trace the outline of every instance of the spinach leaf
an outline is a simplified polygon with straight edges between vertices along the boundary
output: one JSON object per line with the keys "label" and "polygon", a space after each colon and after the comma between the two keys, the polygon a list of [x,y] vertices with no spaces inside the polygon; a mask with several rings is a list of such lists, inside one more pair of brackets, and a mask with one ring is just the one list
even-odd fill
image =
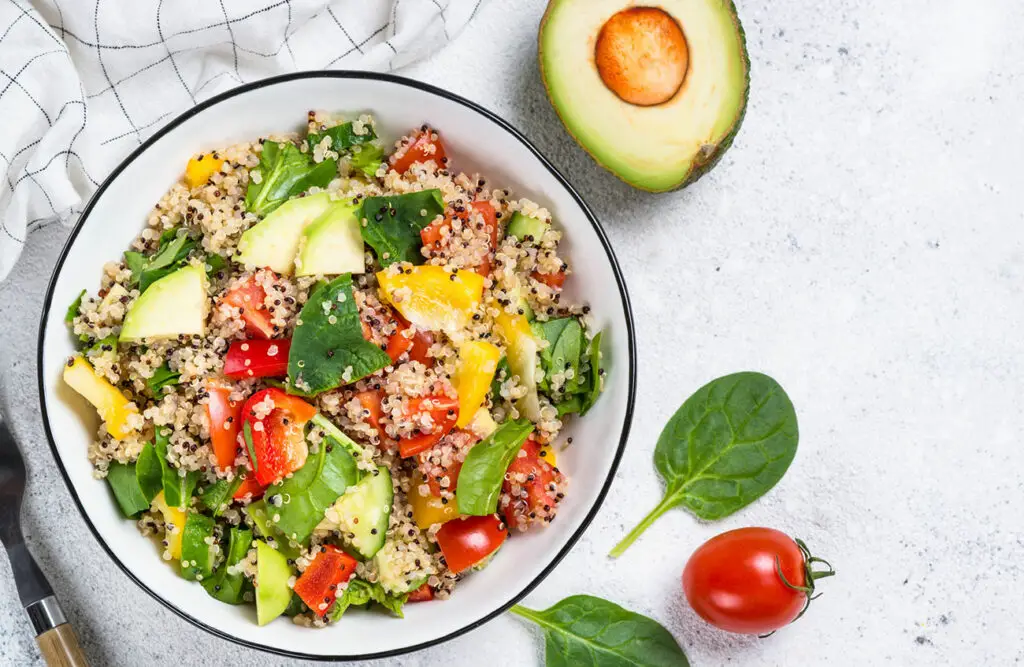
{"label": "spinach leaf", "polygon": [[293,143],[268,141],[263,144],[258,170],[260,177],[260,182],[250,179],[247,189],[245,201],[246,210],[261,217],[265,216],[290,198],[307,190],[312,187],[326,187],[337,174],[337,165],[335,159],[328,160],[315,164],[311,154],[301,152]]}
{"label": "spinach leaf", "polygon": [[379,347],[363,338],[362,327],[353,294],[351,274],[343,274],[332,281],[314,290],[301,311],[293,334],[288,363],[289,393],[310,396],[354,382],[391,364],[390,357]]}
{"label": "spinach leaf", "polygon": [[197,512],[189,511],[187,515],[185,526],[182,533],[181,552],[181,574],[184,579],[193,580],[213,576],[215,553],[214,549],[215,539],[215,523],[212,518]]}
{"label": "spinach leaf", "polygon": [[502,401],[501,392],[501,384],[510,377],[511,373],[507,357],[503,354],[498,363],[492,380],[490,392],[491,392],[492,401],[497,402]]}
{"label": "spinach leaf", "polygon": [[200,471],[191,471],[182,476],[178,469],[172,467],[167,459],[170,431],[164,427],[157,427],[154,443],[154,448],[159,460],[162,471],[162,482],[165,501],[169,507],[176,507],[186,510],[198,481]]}
{"label": "spinach leaf", "polygon": [[384,151],[382,142],[376,140],[377,136],[371,126],[365,125],[366,131],[363,135],[354,133],[353,122],[346,122],[307,136],[310,150],[323,141],[324,137],[330,137],[331,141],[330,148],[340,155],[348,155],[350,166],[361,171],[368,177],[373,177],[381,163]]}
{"label": "spinach leaf", "polygon": [[69,306],[65,315],[65,323],[69,325],[73,322],[74,318],[78,316],[82,301],[87,292],[84,288]]}
{"label": "spinach leaf", "polygon": [[259,471],[258,459],[255,452],[251,426],[250,422],[247,420],[243,422],[243,439],[245,443],[254,474]]}
{"label": "spinach leaf", "polygon": [[629,611],[614,603],[588,595],[575,595],[562,600],[547,610],[539,611],[515,605],[511,608],[511,612],[540,626],[545,632],[545,655],[547,667],[623,667],[629,665],[648,667],[688,667],[689,663],[680,645],[663,626],[648,617]]}
{"label": "spinach leaf", "polygon": [[150,503],[140,486],[136,472],[136,464],[123,464],[116,462],[112,462],[108,470],[107,479],[117,502],[122,512],[126,518],[130,518],[145,510],[150,508]]}
{"label": "spinach leaf", "polygon": [[150,391],[157,396],[161,395],[161,390],[165,387],[179,384],[181,375],[180,372],[175,372],[170,369],[166,362],[155,370],[154,375],[145,381]]}
{"label": "spinach leaf", "polygon": [[283,613],[286,617],[293,618],[299,614],[303,613],[309,609],[305,603],[294,591],[288,605]]}
{"label": "spinach leaf", "polygon": [[421,265],[424,259],[420,252],[422,246],[421,231],[443,213],[444,202],[439,189],[430,189],[401,195],[369,197],[364,200],[358,215],[364,225],[362,231],[364,241],[374,249],[381,265],[386,267],[395,262],[408,262]]}
{"label": "spinach leaf", "polygon": [[105,351],[103,348],[108,345],[112,350],[117,350],[118,339],[117,335],[110,335],[93,343],[86,351],[86,355],[96,355],[101,354]]}
{"label": "spinach leaf", "polygon": [[138,287],[141,293],[155,282],[176,270],[185,264],[189,255],[197,246],[197,242],[185,234],[178,234],[180,227],[176,227],[166,231],[161,235],[158,249],[150,258],[136,251],[127,251],[124,255],[125,263],[132,273],[131,284]]}
{"label": "spinach leaf", "polygon": [[141,451],[135,464],[137,480],[140,488],[147,501],[151,502],[160,492],[163,488],[163,468],[153,443],[146,443]]}
{"label": "spinach leaf", "polygon": [[381,605],[398,617],[404,617],[402,609],[408,598],[408,594],[397,596],[392,595],[386,592],[379,583],[371,583],[361,579],[351,579],[342,593],[338,595],[328,614],[331,621],[339,621],[349,606],[366,606],[372,602]]}
{"label": "spinach leaf", "polygon": [[300,549],[292,545],[290,540],[283,535],[275,528],[270,516],[265,500],[261,499],[250,503],[244,509],[251,522],[259,531],[260,535],[268,540],[273,540],[273,546],[288,559],[293,561],[301,555]]}
{"label": "spinach leaf", "polygon": [[278,517],[273,526],[283,534],[299,544],[306,544],[315,527],[323,520],[326,509],[335,503],[348,487],[358,482],[359,474],[354,459],[344,447],[323,445],[317,453],[310,456],[304,465],[290,477],[270,487],[265,494],[269,512]]}
{"label": "spinach leaf", "polygon": [[483,516],[493,514],[496,510],[506,471],[535,427],[529,420],[520,419],[505,422],[487,438],[473,446],[468,452],[459,474],[456,496],[458,509],[461,514]]}
{"label": "spinach leaf", "polygon": [[642,532],[667,510],[681,504],[701,519],[714,520],[726,517],[748,505],[770,490],[783,476],[795,456],[798,443],[798,430],[796,414],[790,399],[776,381],[765,375],[753,372],[741,372],[713,380],[687,399],[666,425],[659,438],[654,455],[655,466],[667,484],[663,501],[614,548],[610,555],[616,557],[632,544]]}
{"label": "spinach leaf", "polygon": [[228,263],[226,258],[222,255],[214,253],[206,255],[205,264],[207,267],[207,274],[210,278],[226,267]]}
{"label": "spinach leaf", "polygon": [[238,527],[231,527],[229,537],[226,558],[219,568],[214,572],[213,576],[202,581],[202,585],[211,596],[220,601],[230,604],[239,604],[243,602],[243,597],[248,583],[242,572],[228,573],[228,567],[235,566],[240,562],[245,559],[252,544],[253,534],[251,530]]}
{"label": "spinach leaf", "polygon": [[588,380],[583,392],[579,413],[584,416],[597,401],[602,390],[602,377],[601,350],[602,332],[598,332],[590,342],[588,352],[590,366]]}
{"label": "spinach leaf", "polygon": [[574,377],[566,381],[561,388],[561,393],[571,393],[577,388],[580,368],[580,357],[585,345],[585,335],[579,321],[574,318],[562,318],[541,323],[534,323],[533,328],[549,342],[549,346],[540,352],[540,359],[545,375],[540,385],[540,390],[547,391],[551,389],[550,375],[562,373],[571,368],[574,372]]}
{"label": "spinach leaf", "polygon": [[244,470],[238,470],[232,480],[220,479],[203,489],[199,495],[200,504],[209,511],[214,517],[218,517],[228,505],[241,484],[243,480]]}

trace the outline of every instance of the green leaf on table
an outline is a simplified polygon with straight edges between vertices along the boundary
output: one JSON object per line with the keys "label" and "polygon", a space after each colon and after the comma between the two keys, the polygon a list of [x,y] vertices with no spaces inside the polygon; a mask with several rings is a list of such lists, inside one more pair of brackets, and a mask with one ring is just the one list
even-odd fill
{"label": "green leaf on table", "polygon": [[362,326],[353,294],[351,274],[343,274],[333,280],[315,289],[302,309],[293,333],[288,365],[289,393],[310,396],[354,382],[391,364],[390,357],[379,347],[363,338]]}
{"label": "green leaf on table", "polygon": [[370,197],[364,199],[358,215],[364,225],[362,231],[364,241],[374,249],[380,263],[384,268],[395,262],[408,262],[421,265],[425,259],[420,252],[423,243],[419,233],[444,211],[444,201],[439,189],[430,189],[401,195]]}
{"label": "green leaf on table", "polygon": [[535,428],[529,420],[520,419],[504,422],[489,436],[472,447],[467,454],[460,470],[456,492],[457,505],[459,513],[467,515],[484,516],[495,513],[506,472],[523,445]]}
{"label": "green leaf on table", "polygon": [[688,667],[689,663],[680,645],[664,627],[652,619],[625,609],[618,605],[603,599],[587,595],[574,595],[563,600],[546,610],[540,611],[514,605],[511,612],[540,626],[545,633],[545,658],[547,667],[624,667],[628,666],[657,667]]}
{"label": "green leaf on table", "polygon": [[667,510],[679,505],[684,506],[699,518],[710,521],[724,518],[749,505],[775,486],[787,470],[796,454],[798,443],[798,427],[794,407],[782,387],[770,377],[756,372],[741,372],[713,380],[687,399],[666,425],[659,438],[654,455],[655,466],[665,481],[667,490],[662,501],[610,554],[617,557],[648,527]]}
{"label": "green leaf on table", "polygon": [[259,172],[259,184],[251,176],[247,189],[245,200],[246,210],[259,216],[264,217],[290,198],[314,187],[325,188],[337,175],[337,162],[332,159],[314,163],[311,153],[303,153],[294,144],[287,142],[266,141],[263,145],[259,165],[252,172]]}
{"label": "green leaf on table", "polygon": [[[326,510],[335,503],[348,487],[356,483],[360,476],[354,459],[344,447],[334,446],[321,446],[315,454],[311,454],[303,466],[288,478],[269,487],[265,494],[268,510],[278,518],[273,524],[274,528],[290,539],[300,544],[306,544],[314,529],[323,520]],[[280,506],[275,499],[279,496]]]}

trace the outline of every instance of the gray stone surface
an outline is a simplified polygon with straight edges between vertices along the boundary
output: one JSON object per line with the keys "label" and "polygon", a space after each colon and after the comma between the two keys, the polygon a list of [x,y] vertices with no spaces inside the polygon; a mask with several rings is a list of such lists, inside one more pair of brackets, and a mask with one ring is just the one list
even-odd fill
{"label": "gray stone surface", "polygon": [[[1021,397],[1024,393],[1024,205],[1020,162],[1024,141],[1020,101],[1024,96],[1024,5],[997,0],[849,0],[740,3],[753,63],[751,105],[735,146],[715,172],[684,192],[656,196],[633,191],[594,165],[566,135],[545,98],[535,64],[535,31],[543,7],[540,1],[494,0],[450,49],[405,72],[483,103],[522,129],[574,183],[602,220],[618,253],[631,291],[638,326],[639,396],[630,447],[605,507],[578,547],[527,600],[540,607],[577,591],[603,595],[661,620],[685,646],[694,665],[992,665],[1024,662],[1024,635],[1018,615],[1023,597],[1024,501]],[[77,514],[45,445],[36,405],[35,329],[45,282],[67,230],[55,225],[37,234],[0,294],[3,350],[14,366],[3,378],[32,475],[24,517],[31,545],[56,586],[94,664],[280,664],[279,660],[217,640],[174,616],[129,582],[105,556]],[[669,513],[617,562],[605,553],[661,496],[649,457],[662,424],[687,394],[712,377],[745,368],[769,372],[786,387],[799,411],[801,449],[786,479],[765,499],[728,520],[705,526],[681,510]],[[803,620],[766,640],[730,636],[700,623],[680,594],[679,575],[690,551],[717,532],[744,525],[770,525],[801,537],[838,566],[840,576],[822,583],[825,594]],[[446,645],[388,662],[405,665],[540,664],[539,635],[507,616]],[[0,664],[41,665],[5,566],[0,570]]]}

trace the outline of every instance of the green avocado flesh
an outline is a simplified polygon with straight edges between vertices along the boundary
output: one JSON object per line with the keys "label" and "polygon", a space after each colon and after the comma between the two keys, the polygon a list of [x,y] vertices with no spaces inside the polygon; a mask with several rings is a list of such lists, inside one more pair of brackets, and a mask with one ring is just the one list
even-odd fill
{"label": "green avocado flesh", "polygon": [[285,556],[262,541],[256,541],[257,553],[256,601],[258,625],[265,625],[285,612],[291,601],[292,591],[288,584],[292,571]]}
{"label": "green avocado flesh", "polygon": [[274,210],[261,221],[242,234],[239,243],[239,251],[235,258],[236,262],[261,268],[269,268],[278,273],[288,275],[292,273],[304,230],[332,206],[329,193],[322,192],[316,194],[289,200]]}
{"label": "green avocado flesh", "polygon": [[731,0],[664,0],[656,5],[673,19],[685,35],[689,64],[679,90],[668,100],[648,107],[626,102],[604,84],[595,61],[595,42],[609,18],[634,5],[626,0],[550,0],[539,34],[540,66],[549,98],[569,132],[596,161],[632,186],[649,191],[667,191],[689,184],[711,169],[730,145],[745,113],[749,87],[749,64],[743,31]]}
{"label": "green avocado flesh", "polygon": [[359,207],[349,204],[333,203],[324,213],[304,229],[300,241],[298,254],[295,259],[295,274],[299,276],[320,275],[339,275],[343,273],[363,273],[365,269],[364,246],[361,229],[356,213]]}
{"label": "green avocado flesh", "polygon": [[131,305],[125,317],[119,337],[119,342],[132,342],[150,338],[173,338],[179,335],[204,334],[207,309],[207,277],[203,267],[189,265],[182,268],[156,281]]}

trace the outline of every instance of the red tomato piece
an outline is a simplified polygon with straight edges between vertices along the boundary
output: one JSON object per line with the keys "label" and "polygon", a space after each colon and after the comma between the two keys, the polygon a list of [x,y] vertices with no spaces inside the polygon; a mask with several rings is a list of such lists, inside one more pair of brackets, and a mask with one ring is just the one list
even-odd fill
{"label": "red tomato piece", "polygon": [[390,160],[391,169],[404,174],[414,163],[421,163],[433,160],[439,169],[444,169],[447,162],[445,150],[439,136],[436,131],[425,124],[420,130],[413,134],[404,152],[399,157],[392,156]]}
{"label": "red tomato piece", "polygon": [[498,549],[508,536],[507,527],[496,515],[459,518],[446,522],[437,533],[436,538],[450,570],[455,573],[461,572],[484,560]]}
{"label": "red tomato piece", "polygon": [[451,220],[448,216],[444,218],[433,222],[428,225],[420,232],[422,244],[425,246],[439,247],[444,236],[442,231],[446,228],[450,228],[451,224]]}
{"label": "red tomato piece", "polygon": [[399,443],[400,455],[404,458],[410,457],[420,453],[432,447],[453,429],[457,421],[459,409],[458,400],[444,395],[435,395],[422,398],[410,399],[408,414],[413,416],[427,411],[431,416],[434,426],[432,431],[401,439]]}
{"label": "red tomato piece", "polygon": [[[451,446],[454,450],[454,460],[444,466],[441,462],[441,453],[435,453],[435,449],[427,450],[419,455],[419,469],[430,489],[431,494],[437,497],[442,496],[442,489],[452,493],[456,490],[458,479],[465,456],[468,451],[479,439],[476,435],[469,431],[462,429],[454,429],[443,441],[438,443],[435,448]],[[447,476],[449,480],[447,487],[442,487],[439,479]]]}
{"label": "red tomato piece", "polygon": [[219,469],[226,469],[232,467],[237,456],[238,444],[238,435],[242,427],[242,414],[243,402],[230,400],[231,389],[212,383],[207,383],[207,390],[209,397],[206,407],[207,415],[210,423],[209,428],[214,454]]}
{"label": "red tomato piece", "polygon": [[402,318],[397,318],[398,329],[389,339],[386,351],[393,363],[397,363],[404,354],[408,353],[410,360],[419,362],[427,366],[431,366],[433,361],[428,352],[434,341],[432,333],[416,329]]}
{"label": "red tomato piece", "polygon": [[250,500],[257,500],[262,497],[267,487],[259,483],[254,477],[246,476],[234,494],[232,499],[239,500],[245,500],[248,496]]}
{"label": "red tomato piece", "polygon": [[295,583],[293,590],[315,614],[322,617],[335,602],[338,586],[348,581],[354,574],[357,563],[355,559],[332,545],[320,546],[320,551]]}
{"label": "red tomato piece", "polygon": [[498,240],[499,227],[494,206],[488,201],[475,201],[470,205],[474,212],[481,214],[484,219],[484,223],[489,239],[489,252],[487,256],[474,270],[481,275],[488,276],[491,271],[493,259],[493,254],[497,249],[499,238]]}
{"label": "red tomato piece", "polygon": [[271,319],[271,315],[265,304],[266,294],[263,288],[256,280],[255,276],[251,276],[244,283],[230,291],[223,298],[223,302],[233,307],[241,310],[241,315],[246,324],[246,330],[252,335],[267,339],[272,338],[275,332]]}
{"label": "red tomato piece", "polygon": [[[734,633],[763,634],[772,632],[792,622],[804,611],[814,593],[816,579],[834,575],[834,570],[826,561],[812,556],[805,545],[774,529],[752,527],[728,531],[711,539],[696,550],[686,564],[682,578],[684,592],[692,608],[706,621],[719,628]],[[815,571],[814,563],[824,564],[829,569]]]}
{"label": "red tomato piece", "polygon": [[524,444],[520,453],[509,466],[503,486],[503,493],[511,495],[511,502],[503,509],[509,526],[525,530],[533,521],[550,521],[555,515],[560,498],[558,489],[563,481],[563,475],[540,456],[541,447],[532,436]]}
{"label": "red tomato piece", "polygon": [[282,377],[287,375],[291,339],[268,340],[262,339],[254,339],[245,341],[236,341],[231,344],[225,358],[224,375],[231,378],[236,379],[271,377]]}
{"label": "red tomato piece", "polygon": [[434,591],[426,582],[417,589],[409,593],[407,600],[409,602],[422,602],[434,600]]}
{"label": "red tomato piece", "polygon": [[364,410],[369,412],[365,420],[383,435],[383,429],[381,425],[381,418],[383,414],[382,406],[383,394],[380,390],[367,390],[355,394],[355,398],[359,401]]}
{"label": "red tomato piece", "polygon": [[[255,478],[261,485],[269,486],[302,466],[308,455],[308,447],[305,441],[304,426],[317,412],[315,406],[273,387],[258,392],[248,399],[243,409],[244,418],[250,429],[252,441],[251,462]],[[269,399],[273,402],[273,409],[263,417],[257,417],[256,406]]]}
{"label": "red tomato piece", "polygon": [[563,270],[555,273],[542,273],[535,271],[530,274],[533,278],[553,289],[561,289],[567,277],[566,273]]}

